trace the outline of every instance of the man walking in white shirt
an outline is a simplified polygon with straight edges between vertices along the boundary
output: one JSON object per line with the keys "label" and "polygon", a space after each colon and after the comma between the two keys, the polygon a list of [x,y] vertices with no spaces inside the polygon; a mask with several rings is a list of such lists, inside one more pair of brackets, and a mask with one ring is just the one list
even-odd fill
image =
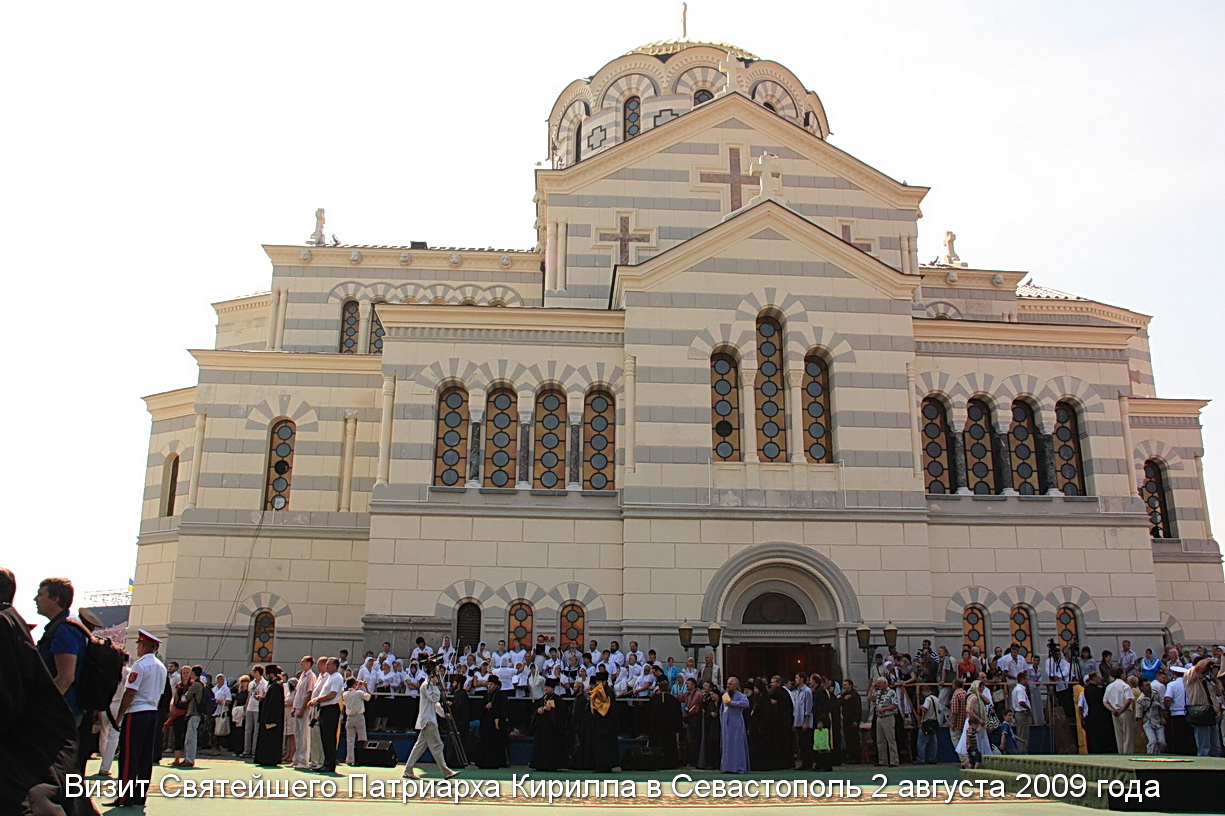
{"label": "man walking in white shirt", "polygon": [[438,716],[446,716],[441,704],[440,674],[424,682],[421,689],[420,706],[415,726],[418,732],[416,742],[406,761],[405,778],[417,776],[415,765],[428,747],[443,777],[449,779],[458,775],[459,771],[449,768],[445,762],[443,743],[439,731]]}
{"label": "man walking in white shirt", "polygon": [[1112,671],[1113,680],[1107,687],[1104,694],[1103,703],[1113,716],[1113,723],[1118,755],[1131,755],[1134,751],[1135,719],[1133,706],[1135,697],[1132,687],[1123,679],[1123,670],[1121,666],[1115,666]]}
{"label": "man walking in white shirt", "polygon": [[1029,693],[1029,679],[1027,673],[1023,672],[1017,677],[1017,683],[1011,688],[1009,708],[1014,714],[1014,723],[1018,744],[1017,753],[1028,753],[1029,735],[1033,719],[1033,713]]}
{"label": "man walking in white shirt", "polygon": [[301,672],[299,676],[292,703],[292,711],[295,742],[295,751],[292,762],[293,768],[304,769],[309,768],[311,761],[311,738],[309,724],[309,709],[307,705],[313,694],[317,676],[313,670],[314,658],[308,655],[303,657],[300,662]]}

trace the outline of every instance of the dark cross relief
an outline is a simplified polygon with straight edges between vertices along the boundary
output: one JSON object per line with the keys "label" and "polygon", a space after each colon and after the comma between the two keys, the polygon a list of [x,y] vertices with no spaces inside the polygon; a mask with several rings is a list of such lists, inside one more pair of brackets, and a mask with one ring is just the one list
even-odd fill
{"label": "dark cross relief", "polygon": [[758,180],[750,175],[744,174],[741,170],[741,156],[739,148],[729,148],[729,169],[727,173],[700,173],[699,178],[700,183],[726,184],[730,186],[730,208],[732,212],[741,208],[743,203],[742,188],[746,186],[755,188],[759,186]]}
{"label": "dark cross relief", "polygon": [[618,263],[623,264],[629,264],[629,247],[631,243],[646,243],[650,241],[650,233],[631,233],[629,224],[630,220],[629,216],[619,216],[619,231],[615,233],[599,233],[598,241],[619,244]]}
{"label": "dark cross relief", "polygon": [[872,249],[871,243],[861,242],[857,242],[853,240],[851,232],[851,226],[844,223],[841,227],[841,234],[842,240],[867,253],[870,253]]}

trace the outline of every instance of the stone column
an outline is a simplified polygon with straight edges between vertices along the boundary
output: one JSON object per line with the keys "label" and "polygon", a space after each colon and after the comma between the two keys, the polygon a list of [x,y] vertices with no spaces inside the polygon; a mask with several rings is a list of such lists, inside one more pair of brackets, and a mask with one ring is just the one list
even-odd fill
{"label": "stone column", "polygon": [[270,304],[268,324],[268,329],[267,348],[274,351],[277,347],[277,329],[280,318],[280,312],[281,290],[274,288],[270,294]]}
{"label": "stone column", "polygon": [[483,393],[470,393],[469,412],[468,480],[465,486],[479,488],[481,484],[481,467],[483,458],[482,443],[482,434],[485,402]]}
{"label": "stone column", "polygon": [[1204,536],[1210,539],[1213,537],[1213,533],[1209,511],[1209,506],[1203,474],[1202,461],[1202,456],[1199,452],[1194,455],[1195,474],[1199,487],[1203,514]]}
{"label": "stone column", "polygon": [[555,276],[555,287],[562,290],[567,288],[567,278],[568,222],[560,222],[558,226],[557,245],[557,272]]}
{"label": "stone column", "polygon": [[557,226],[556,222],[549,221],[546,226],[546,249],[545,254],[546,290],[557,290],[558,275],[557,258]]}
{"label": "stone column", "polygon": [[393,417],[396,385],[395,376],[384,374],[382,388],[382,409],[380,421],[380,436],[376,478],[375,485],[387,485],[389,481],[389,472],[393,425]]}
{"label": "stone column", "polygon": [[1124,461],[1132,478],[1133,486],[1138,489],[1144,480],[1143,471],[1137,472],[1135,466],[1132,438],[1130,427],[1130,418],[1129,397],[1121,392],[1118,397],[1124,448]]}
{"label": "stone column", "polygon": [[345,411],[343,443],[341,480],[338,507],[339,512],[350,512],[351,505],[356,435],[357,411]]}
{"label": "stone column", "polygon": [[193,457],[190,468],[188,493],[184,507],[185,510],[193,510],[197,508],[199,483],[203,456],[203,448],[207,415],[206,412],[197,412],[193,436]]}
{"label": "stone column", "polygon": [[746,362],[740,373],[742,389],[741,408],[741,435],[742,457],[743,461],[755,463],[760,462],[757,450],[756,427],[755,380],[756,368],[749,368]]}
{"label": "stone column", "polygon": [[570,411],[568,417],[570,425],[569,432],[570,441],[569,450],[569,476],[567,489],[576,490],[581,490],[583,485],[582,469],[583,455],[583,415],[581,411]]}
{"label": "stone column", "polygon": [[1058,496],[1064,496],[1063,492],[1057,488],[1056,462],[1053,443],[1053,436],[1041,430],[1037,430],[1037,441],[1038,465],[1048,487],[1045,495]]}
{"label": "stone column", "polygon": [[636,466],[636,423],[635,419],[636,407],[636,357],[627,354],[624,365],[624,395],[622,408],[625,417],[623,446],[624,450],[624,473],[634,473]]}
{"label": "stone column", "polygon": [[968,487],[968,477],[964,437],[964,424],[959,425],[953,424],[951,428],[950,439],[950,451],[952,455],[952,475],[951,482],[955,493],[962,495],[972,494]]}
{"label": "stone column", "polygon": [[359,304],[359,321],[357,345],[357,354],[366,354],[369,350],[369,344],[371,324],[371,317],[373,306],[370,301],[361,301]]}
{"label": "stone column", "polygon": [[1015,485],[1014,473],[1010,447],[1008,443],[1008,435],[993,428],[990,433],[993,451],[993,462],[995,466],[995,475],[998,494],[1007,496],[1018,495]]}
{"label": "stone column", "polygon": [[919,411],[919,403],[916,393],[916,382],[915,365],[913,361],[906,363],[906,371],[908,394],[908,411],[910,418],[910,429],[913,463],[913,472],[916,477],[923,478],[922,438],[920,428],[922,421]]}
{"label": "stone column", "polygon": [[[519,410],[518,468],[518,478],[517,489],[531,489],[533,483],[531,469],[532,461],[531,434],[533,415],[533,410]],[[528,393],[525,401],[524,394],[520,392],[519,399],[519,405],[532,404],[532,395]]]}
{"label": "stone column", "polygon": [[275,350],[282,350],[284,345],[284,336],[289,297],[289,289],[284,289],[281,291],[279,316],[277,322],[277,334],[275,342]]}
{"label": "stone column", "polygon": [[804,443],[804,428],[807,420],[803,410],[803,390],[804,373],[802,369],[787,370],[786,376],[789,394],[788,410],[791,420],[787,430],[791,450],[790,461],[794,464],[802,464],[808,461]]}

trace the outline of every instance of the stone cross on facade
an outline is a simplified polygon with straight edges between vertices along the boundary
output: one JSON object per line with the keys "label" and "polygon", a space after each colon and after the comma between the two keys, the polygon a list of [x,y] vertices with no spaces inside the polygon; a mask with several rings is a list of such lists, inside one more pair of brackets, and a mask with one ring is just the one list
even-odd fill
{"label": "stone cross on facade", "polygon": [[727,173],[709,173],[703,172],[699,174],[699,183],[725,184],[730,186],[730,211],[734,212],[743,206],[743,187],[758,184],[753,176],[744,174],[741,169],[741,156],[739,148],[731,147],[729,151],[729,168]]}
{"label": "stone cross on facade", "polygon": [[870,242],[856,242],[852,237],[852,229],[850,224],[843,224],[841,227],[841,236],[844,241],[869,254],[872,250],[872,246]]}
{"label": "stone cross on facade", "polygon": [[755,160],[751,165],[750,175],[759,180],[760,188],[759,193],[748,201],[750,206],[754,205],[766,200],[773,200],[785,206],[786,202],[783,196],[782,166],[778,156],[764,151],[762,156]]}
{"label": "stone cross on facade", "polygon": [[943,263],[950,266],[957,266],[964,267],[968,264],[963,263],[955,251],[954,244],[957,236],[951,231],[946,231],[943,243],[945,250],[945,255],[943,259]]}
{"label": "stone cross on facade", "polygon": [[719,62],[719,69],[726,77],[726,82],[724,88],[715,96],[722,96],[740,90],[739,71],[741,66],[738,58],[733,55],[731,51],[727,51],[724,59]]}
{"label": "stone cross on facade", "polygon": [[598,241],[618,244],[617,262],[621,264],[628,264],[630,260],[629,248],[631,243],[649,243],[651,239],[650,233],[639,233],[630,231],[630,216],[623,215],[618,218],[618,231],[611,233],[602,232],[598,234]]}
{"label": "stone cross on facade", "polygon": [[323,208],[317,208],[315,215],[315,229],[307,243],[317,246],[321,246],[326,244],[326,239],[324,235],[325,211]]}

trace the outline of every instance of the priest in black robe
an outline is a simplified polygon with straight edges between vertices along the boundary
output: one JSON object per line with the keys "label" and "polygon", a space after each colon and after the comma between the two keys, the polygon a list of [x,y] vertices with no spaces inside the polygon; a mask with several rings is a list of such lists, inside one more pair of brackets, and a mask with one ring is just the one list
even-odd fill
{"label": "priest in black robe", "polygon": [[462,769],[468,765],[468,758],[473,755],[475,746],[469,738],[469,725],[471,718],[471,700],[458,675],[453,675],[451,682],[450,716],[452,725],[458,735],[458,743],[454,737],[445,741],[445,754],[446,764],[453,769]]}
{"label": "priest in black robe", "polygon": [[656,769],[674,769],[680,766],[679,737],[686,729],[680,701],[670,690],[662,669],[656,665],[654,670],[656,674],[655,692],[646,706],[647,714],[649,745],[657,758]]}
{"label": "priest in black robe", "polygon": [[269,687],[260,705],[258,728],[254,758],[257,765],[264,767],[279,767],[282,758],[284,738],[285,692],[280,669],[277,665],[268,665],[265,672]]}
{"label": "priest in black robe", "polygon": [[784,686],[780,677],[776,675],[770,679],[767,691],[769,702],[769,733],[771,752],[769,758],[769,770],[795,770],[795,760],[794,702],[789,691]]}
{"label": "priest in black robe", "polygon": [[507,766],[507,754],[509,731],[509,724],[507,720],[507,699],[500,691],[501,684],[496,675],[490,675],[488,683],[485,704],[480,710],[480,743],[478,747],[476,763],[479,768],[486,769],[502,768]]}
{"label": "priest in black robe", "polygon": [[574,770],[591,770],[590,743],[590,713],[589,698],[586,692],[580,688],[576,693],[572,703],[569,719],[570,725],[569,745],[570,749],[570,759],[567,767]]}
{"label": "priest in black robe", "polygon": [[538,701],[533,711],[532,733],[534,741],[530,764],[531,769],[541,771],[556,771],[566,766],[566,725],[564,713],[555,692],[555,679],[546,679],[544,697]]}
{"label": "priest in black robe", "polygon": [[705,770],[718,770],[721,766],[721,743],[720,694],[707,682],[703,682],[703,697],[700,706],[701,723],[699,753],[696,767]]}
{"label": "priest in black robe", "polygon": [[858,764],[861,760],[860,737],[860,726],[863,716],[862,700],[851,679],[843,681],[843,689],[837,699],[842,721],[842,732],[845,743],[845,757],[844,762],[848,764]]}
{"label": "priest in black robe", "polygon": [[[815,674],[810,683],[813,696],[813,724],[814,732],[819,728],[829,729],[831,749],[838,744],[838,733],[834,729],[834,720],[835,700],[825,679]],[[814,752],[814,770],[821,771],[829,771],[833,768],[835,757],[835,750]]]}
{"label": "priest in black robe", "polygon": [[609,772],[620,764],[618,736],[613,709],[613,695],[608,686],[608,676],[606,672],[599,672],[589,694],[588,729],[589,755],[591,770],[598,772]]}

